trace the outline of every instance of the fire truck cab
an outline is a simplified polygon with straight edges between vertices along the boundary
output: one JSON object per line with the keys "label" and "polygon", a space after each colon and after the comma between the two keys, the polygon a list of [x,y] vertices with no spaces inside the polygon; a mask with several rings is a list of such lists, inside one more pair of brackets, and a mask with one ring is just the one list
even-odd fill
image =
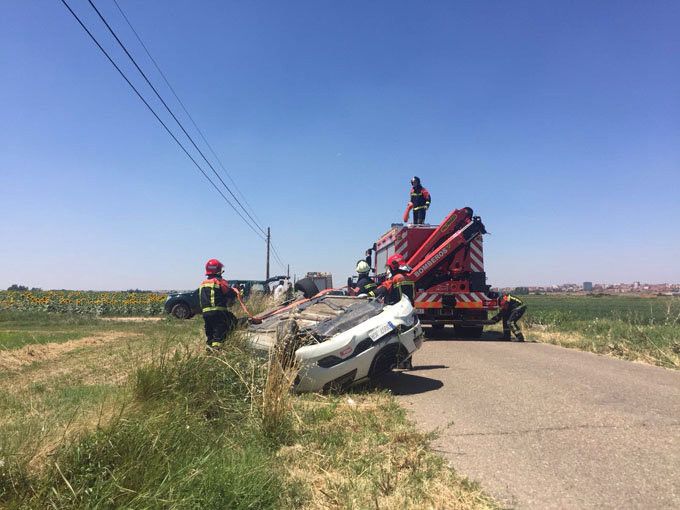
{"label": "fire truck cab", "polygon": [[377,240],[372,249],[373,270],[379,283],[387,278],[386,261],[392,254],[400,253],[411,269],[409,276],[415,283],[415,307],[421,323],[430,325],[435,329],[443,328],[447,324],[453,325],[457,336],[476,339],[482,335],[484,325],[494,323],[488,319],[489,311],[498,311],[498,296],[486,283],[483,260],[483,236],[486,232],[480,217],[474,216],[471,207],[453,210],[440,225],[392,224],[391,228]]}

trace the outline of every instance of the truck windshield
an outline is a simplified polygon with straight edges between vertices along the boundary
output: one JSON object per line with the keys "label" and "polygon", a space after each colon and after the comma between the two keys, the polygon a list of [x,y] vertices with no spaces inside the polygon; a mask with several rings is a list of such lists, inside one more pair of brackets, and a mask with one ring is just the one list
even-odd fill
{"label": "truck windshield", "polygon": [[394,253],[394,243],[391,244],[376,251],[376,263],[375,270],[376,274],[381,274],[385,272],[386,263],[388,258]]}

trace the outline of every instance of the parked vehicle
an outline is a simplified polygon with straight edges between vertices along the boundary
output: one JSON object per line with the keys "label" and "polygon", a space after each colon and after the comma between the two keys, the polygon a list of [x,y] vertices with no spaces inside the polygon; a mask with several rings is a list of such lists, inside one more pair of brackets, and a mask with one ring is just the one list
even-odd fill
{"label": "parked vehicle", "polygon": [[415,307],[421,322],[438,329],[448,324],[454,325],[456,336],[475,338],[481,337],[484,325],[494,323],[488,319],[488,311],[498,311],[498,296],[486,282],[483,260],[483,236],[486,232],[480,217],[474,216],[471,207],[451,211],[440,225],[393,224],[391,228],[379,238],[370,251],[374,253],[373,270],[379,283],[387,277],[385,267],[387,259],[395,253],[401,254],[412,269],[407,277],[415,283]]}
{"label": "parked vehicle", "polygon": [[[179,319],[188,319],[196,315],[201,313],[198,298],[198,293],[196,289],[192,291],[174,293],[170,293],[167,298],[164,306],[165,312],[174,316]],[[228,280],[230,285],[241,288],[244,296],[247,297],[253,293],[269,294],[271,291],[270,283],[288,278],[285,276],[275,276],[265,280]]]}

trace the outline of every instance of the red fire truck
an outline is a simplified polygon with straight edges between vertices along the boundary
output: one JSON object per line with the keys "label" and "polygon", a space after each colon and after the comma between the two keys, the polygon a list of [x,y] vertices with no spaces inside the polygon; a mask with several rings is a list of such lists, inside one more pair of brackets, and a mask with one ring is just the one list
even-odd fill
{"label": "red fire truck", "polygon": [[484,325],[493,323],[488,318],[488,311],[498,311],[498,296],[486,283],[483,260],[483,235],[487,232],[480,218],[473,215],[473,209],[467,208],[453,210],[440,225],[429,225],[395,224],[374,244],[373,268],[379,282],[386,278],[385,266],[388,257],[395,253],[400,253],[412,269],[409,275],[415,284],[415,306],[422,324],[429,324],[435,329],[443,328],[446,324],[453,324],[457,336],[476,338],[481,336]]}

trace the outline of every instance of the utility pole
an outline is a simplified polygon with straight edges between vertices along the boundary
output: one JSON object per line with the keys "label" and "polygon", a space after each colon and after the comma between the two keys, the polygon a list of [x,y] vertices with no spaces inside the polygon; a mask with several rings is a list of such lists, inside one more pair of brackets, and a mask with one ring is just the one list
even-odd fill
{"label": "utility pole", "polygon": [[287,268],[287,277],[290,278],[290,266],[288,263]]}
{"label": "utility pole", "polygon": [[269,279],[270,275],[270,254],[271,238],[270,227],[267,228],[266,250],[266,279]]}

